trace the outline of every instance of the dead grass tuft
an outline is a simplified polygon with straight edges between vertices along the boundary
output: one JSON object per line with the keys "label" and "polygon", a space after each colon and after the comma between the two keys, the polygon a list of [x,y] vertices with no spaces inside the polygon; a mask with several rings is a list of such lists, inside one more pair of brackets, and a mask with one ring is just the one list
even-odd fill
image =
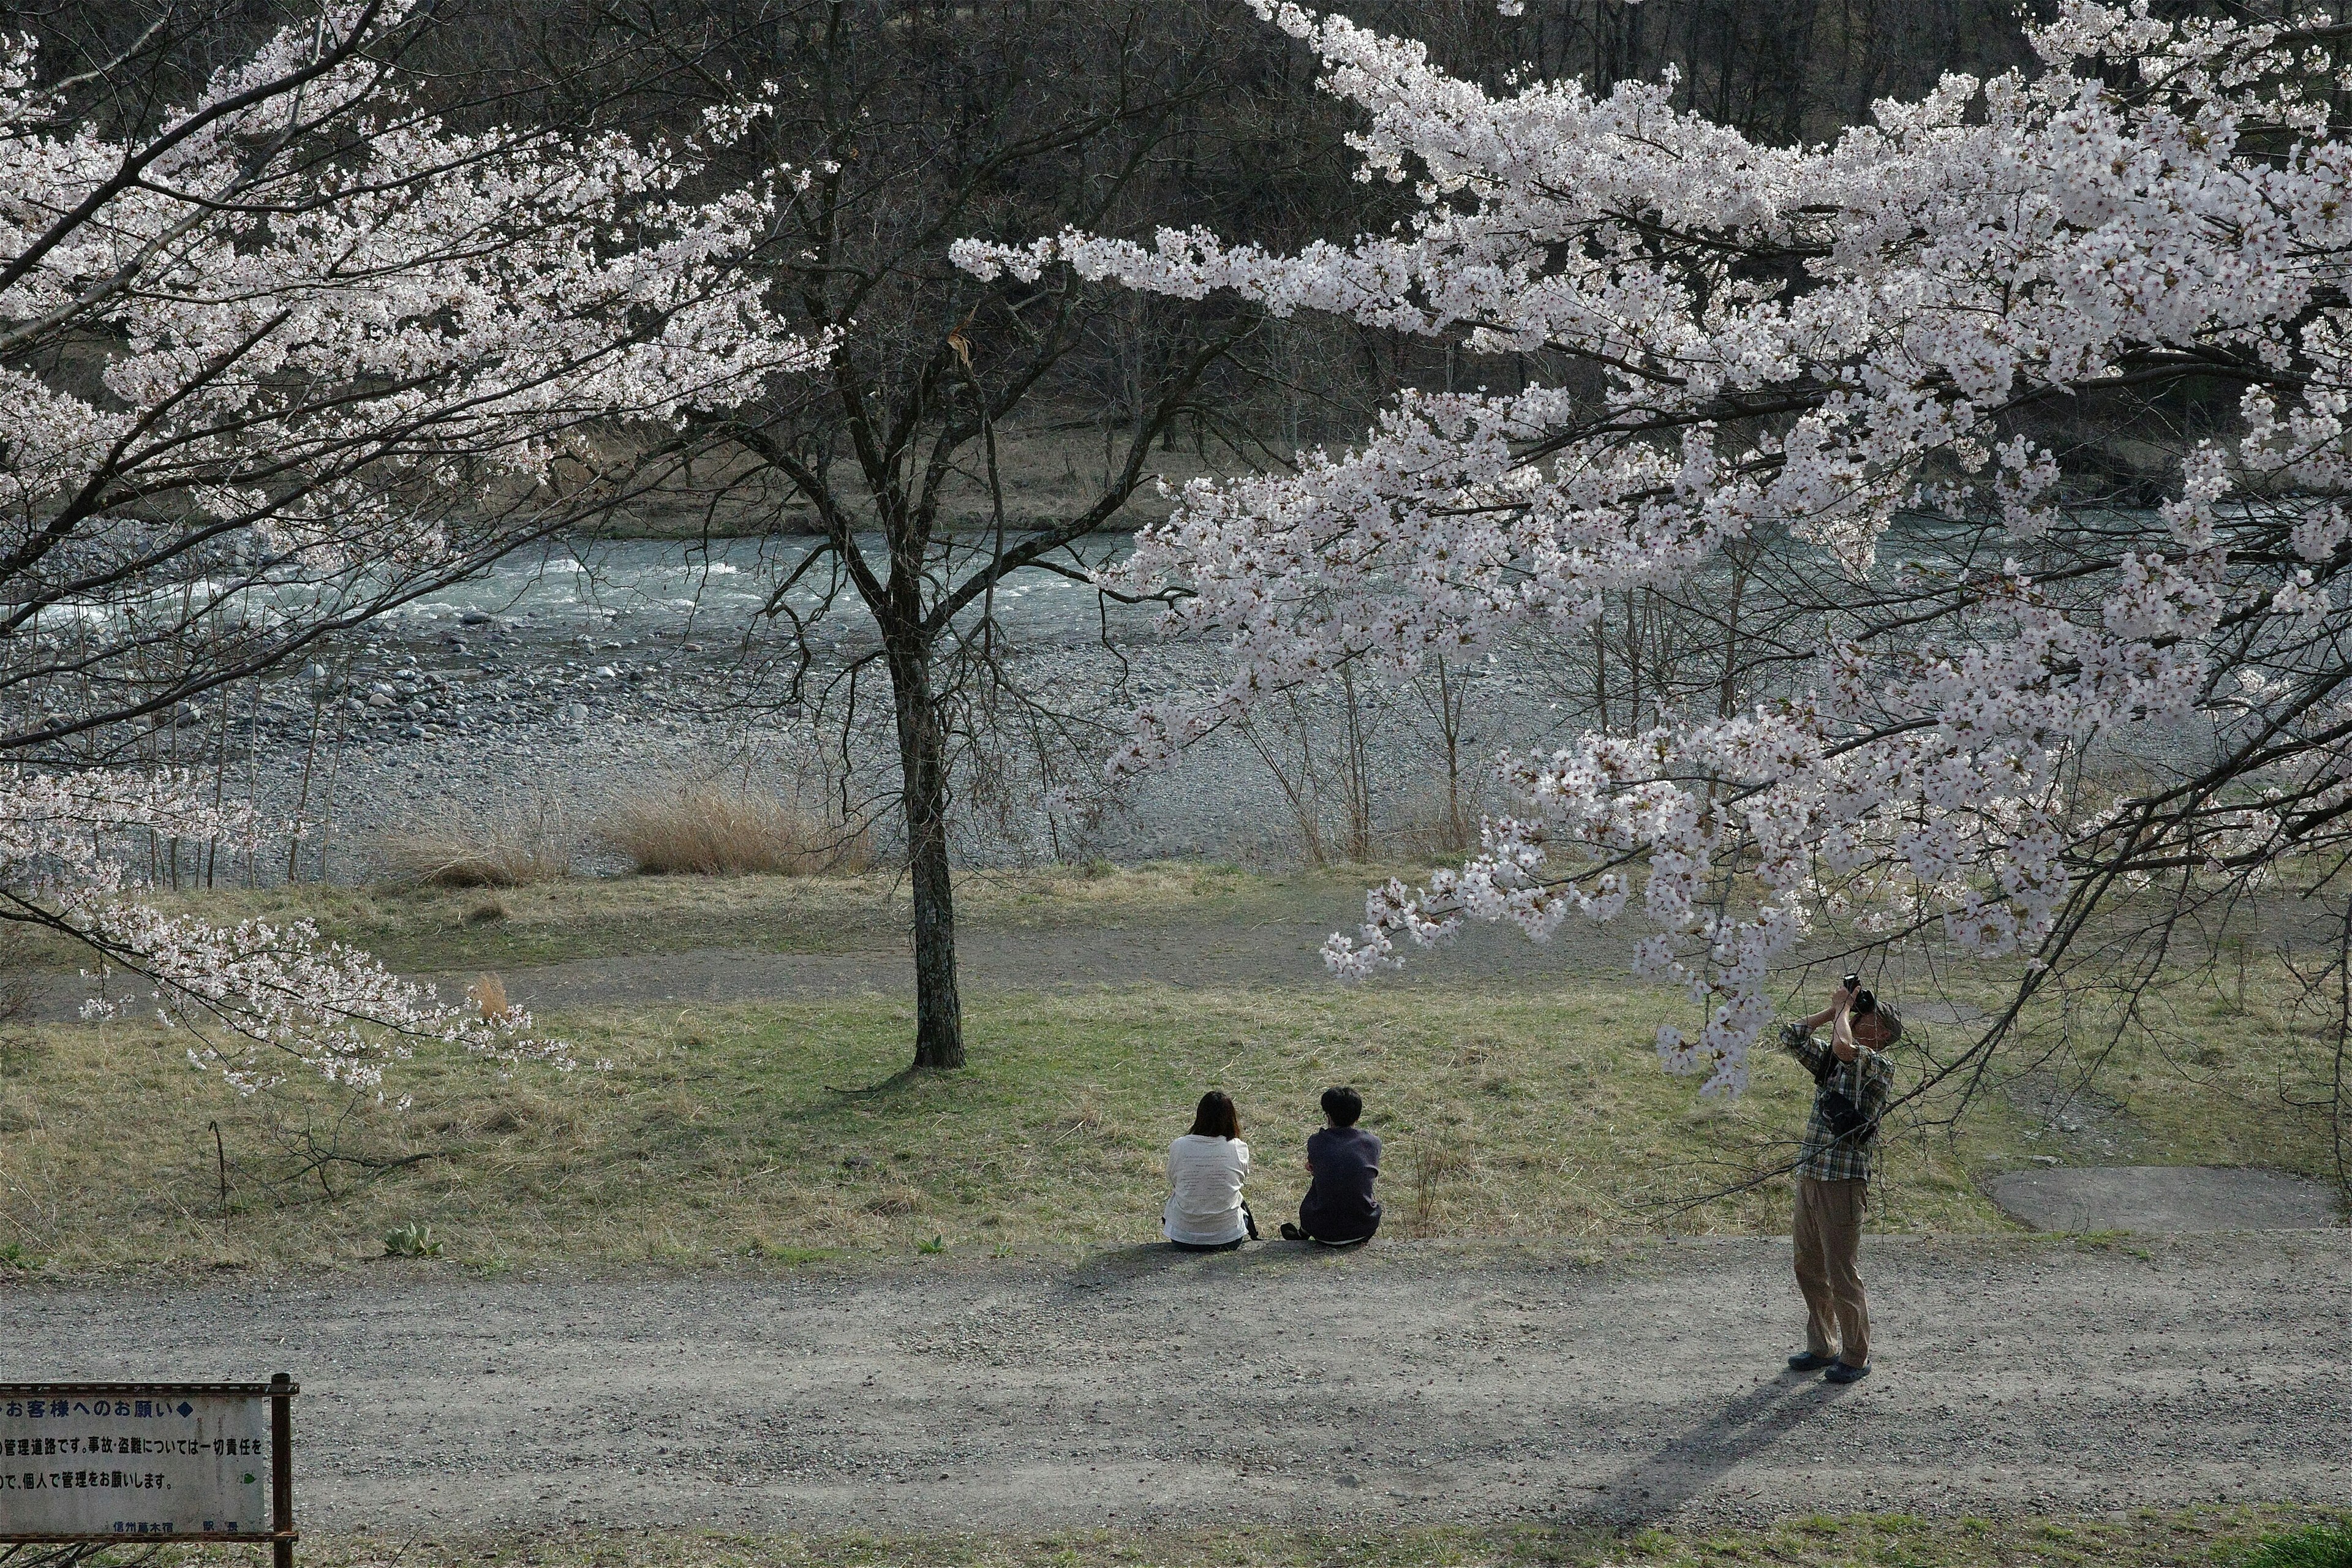
{"label": "dead grass tuft", "polygon": [[867,1201],[864,1206],[869,1214],[883,1217],[903,1217],[918,1212],[922,1206],[923,1194],[914,1187],[900,1185],[887,1190]]}
{"label": "dead grass tuft", "polygon": [[1421,1147],[1413,1163],[1413,1192],[1412,1207],[1406,1222],[1406,1235],[1418,1238],[1444,1235],[1446,1215],[1444,1184],[1469,1173],[1473,1163],[1471,1152],[1457,1138],[1440,1134]]}
{"label": "dead grass tuft", "polygon": [[494,973],[484,973],[467,989],[467,1001],[477,1007],[486,1021],[493,1021],[506,1017],[510,1010],[509,1001],[501,978]]}
{"label": "dead grass tuft", "polygon": [[381,869],[394,881],[415,886],[451,889],[515,887],[560,880],[572,875],[571,837],[544,814],[533,823],[515,825],[444,825],[383,836],[378,841],[374,857]]}
{"label": "dead grass tuft", "polygon": [[855,875],[873,863],[870,837],[864,828],[835,824],[774,796],[705,784],[687,787],[673,794],[642,795],[620,803],[599,825],[599,837],[628,858],[639,873],[725,875],[775,873],[797,876]]}

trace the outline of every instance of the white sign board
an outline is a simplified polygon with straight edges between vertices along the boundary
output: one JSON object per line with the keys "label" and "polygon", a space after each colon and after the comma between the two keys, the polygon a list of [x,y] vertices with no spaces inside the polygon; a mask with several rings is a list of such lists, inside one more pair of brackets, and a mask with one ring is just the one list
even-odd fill
{"label": "white sign board", "polygon": [[268,1397],[171,1394],[160,1390],[151,1396],[73,1393],[68,1397],[0,1397],[0,1537],[67,1538],[108,1535],[266,1535],[271,1531],[271,1404]]}

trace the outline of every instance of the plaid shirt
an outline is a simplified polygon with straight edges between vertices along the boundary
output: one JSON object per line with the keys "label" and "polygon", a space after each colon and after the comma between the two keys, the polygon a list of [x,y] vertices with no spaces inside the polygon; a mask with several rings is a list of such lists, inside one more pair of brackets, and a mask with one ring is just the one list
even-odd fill
{"label": "plaid shirt", "polygon": [[[1852,1063],[1838,1061],[1829,1042],[1814,1037],[1802,1023],[1792,1023],[1782,1028],[1781,1045],[1820,1084],[1804,1134],[1801,1155],[1793,1173],[1821,1180],[1868,1179],[1873,1145],[1856,1140],[1875,1127],[1891,1093],[1893,1072],[1885,1056],[1864,1048]],[[1868,1117],[1868,1127],[1843,1139],[1833,1132],[1821,1105],[1822,1096],[1832,1089],[1842,1092]]]}

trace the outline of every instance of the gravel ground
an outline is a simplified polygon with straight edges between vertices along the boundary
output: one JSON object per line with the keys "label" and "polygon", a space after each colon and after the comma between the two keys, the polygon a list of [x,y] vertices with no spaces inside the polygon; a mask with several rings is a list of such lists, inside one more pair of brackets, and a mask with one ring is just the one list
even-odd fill
{"label": "gravel ground", "polygon": [[[227,795],[252,797],[272,821],[331,819],[331,832],[313,830],[303,865],[315,868],[322,844],[333,880],[361,879],[380,865],[383,835],[443,829],[528,832],[543,825],[579,847],[583,870],[622,868],[593,842],[595,819],[618,797],[704,777],[744,779],[837,803],[841,691],[820,720],[777,709],[780,677],[751,672],[730,636],[706,643],[616,623],[601,637],[508,616],[405,638],[386,633],[332,663],[315,664],[265,685],[256,708],[241,694],[229,714]],[[1100,754],[1125,731],[1128,704],[1206,689],[1223,672],[1213,650],[1169,643],[1144,630],[1121,631],[1116,657],[1073,627],[1030,638],[1005,661],[1024,689],[1062,711],[1092,719],[1087,759],[1056,774],[1073,796],[1047,819],[1016,732],[998,748],[1014,772],[991,800],[966,773],[959,786],[962,855],[971,863],[1009,864],[1048,858],[1209,858],[1295,867],[1304,853],[1293,809],[1260,755],[1239,734],[1212,738],[1174,768],[1110,797],[1100,785]],[[1438,752],[1407,697],[1372,721],[1379,816],[1391,837],[1437,811]],[[1547,734],[1550,696],[1543,676],[1494,677],[1461,756],[1469,784],[1483,787],[1493,746]],[[858,773],[850,794],[879,809],[897,788],[885,677],[872,668],[860,676],[858,719],[846,729]],[[195,706],[153,737],[153,750],[204,768],[218,739],[219,710]],[[820,648],[819,677],[837,673],[856,644]],[[1319,791],[1338,816],[1339,781],[1325,777]],[[1337,733],[1324,733],[1318,763],[1328,773]],[[282,849],[260,877],[283,877]]]}
{"label": "gravel ground", "polygon": [[[595,573],[523,561],[375,625],[366,637],[229,700],[224,793],[253,798],[271,821],[315,823],[303,865],[351,881],[382,868],[383,837],[426,831],[546,833],[577,851],[582,870],[622,868],[593,830],[616,797],[710,776],[751,781],[838,807],[842,747],[854,760],[850,801],[881,819],[885,850],[897,768],[886,679],[877,664],[859,675],[856,714],[845,724],[843,669],[873,648],[872,632],[854,615],[816,621],[809,692],[830,689],[821,711],[783,710],[787,684],[773,654],[748,655],[741,639],[769,581],[755,551],[704,555],[673,541],[607,544]],[[1216,686],[1228,672],[1215,648],[1161,639],[1147,610],[1104,611],[1085,587],[1051,578],[1006,593],[998,655],[1022,690],[1060,717],[1049,723],[1003,710],[982,751],[1003,775],[983,779],[964,761],[957,784],[960,852],[970,864],[1014,864],[1040,859],[1203,858],[1292,868],[1307,857],[1294,802],[1267,759],[1318,805],[1328,848],[1347,849],[1339,702],[1328,694],[1303,709],[1312,756],[1301,756],[1300,711],[1272,702],[1255,714],[1256,737],[1232,730],[1205,740],[1172,768],[1107,795],[1099,764],[1138,702],[1172,703]],[[1474,822],[1497,749],[1543,747],[1572,733],[1589,679],[1571,655],[1531,631],[1475,673],[1454,749]],[[1436,858],[1428,829],[1444,816],[1445,755],[1426,690],[1392,691],[1360,685],[1377,854]],[[218,704],[194,704],[141,742],[143,750],[207,770],[224,735]],[[1058,747],[1051,806],[1032,749],[1045,734]],[[2192,736],[2134,733],[2138,750],[2196,751]],[[286,874],[282,848],[256,873],[265,881]]]}
{"label": "gravel ground", "polygon": [[[755,658],[742,642],[807,542],[638,539],[520,553],[471,581],[404,606],[309,665],[228,698],[187,706],[129,749],[209,772],[226,738],[225,795],[252,797],[269,820],[315,825],[301,865],[352,881],[383,865],[383,837],[425,830],[551,832],[590,871],[620,868],[593,828],[617,796],[713,775],[752,781],[840,806],[839,752],[853,757],[852,805],[881,819],[885,850],[897,772],[886,680],[878,665],[865,666],[846,723],[841,671],[875,649],[862,616],[821,608],[822,584],[809,578],[783,596],[811,626],[812,691],[829,690],[822,712],[780,711],[788,688],[774,647]],[[1133,704],[1175,700],[1217,685],[1227,673],[1215,649],[1162,640],[1151,609],[1105,605],[1085,584],[1032,573],[992,599],[1002,637],[991,645],[1021,689],[1057,718],[998,710],[980,747],[989,777],[965,753],[956,784],[961,855],[971,865],[1077,858],[1207,858],[1290,868],[1307,857],[1291,793],[1317,803],[1328,847],[1346,857],[1344,745],[1338,704],[1328,694],[1306,705],[1310,755],[1302,757],[1299,714],[1284,702],[1260,706],[1255,736],[1230,731],[1207,739],[1176,766],[1107,798],[1100,785],[1100,754],[1125,733]],[[1581,637],[1568,648],[1530,628],[1472,674],[1453,750],[1474,822],[1497,749],[1543,747],[1573,734],[1590,688]],[[1445,754],[1426,689],[1395,692],[1359,683],[1377,856],[1440,859],[1429,829],[1444,816]],[[2210,728],[2126,733],[2117,752],[2177,762],[2210,749]],[[1058,749],[1051,801],[1032,752],[1040,742]],[[1090,563],[1122,555],[1126,541],[1113,534],[1090,544]],[[265,881],[287,874],[282,847],[251,874]]]}
{"label": "gravel ground", "polygon": [[0,1377],[247,1378],[286,1369],[304,1386],[296,1418],[299,1513],[310,1529],[407,1533],[585,1525],[908,1531],[1256,1521],[1297,1526],[1559,1519],[1745,1521],[1819,1511],[2077,1512],[2218,1500],[2352,1504],[2352,1236],[2315,1232],[2203,1237],[2105,1249],[2045,1242],[1874,1238],[1865,1250],[1878,1335],[1877,1374],[1845,1391],[1780,1370],[1800,1333],[1784,1241],[1651,1243],[1596,1261],[1559,1245],[1388,1244],[1337,1258],[1283,1243],[1202,1258],[1147,1247],[1051,1261],[915,1259],[842,1271],[603,1280],[469,1279],[435,1264],[299,1279],[9,1285]]}

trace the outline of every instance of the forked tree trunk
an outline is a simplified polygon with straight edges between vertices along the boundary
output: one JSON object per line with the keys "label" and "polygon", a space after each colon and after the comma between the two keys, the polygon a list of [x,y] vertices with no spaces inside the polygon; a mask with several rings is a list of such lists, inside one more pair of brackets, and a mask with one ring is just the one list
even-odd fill
{"label": "forked tree trunk", "polygon": [[887,658],[891,675],[902,771],[902,799],[908,836],[918,1026],[915,1069],[961,1068],[965,1061],[956,966],[952,887],[947,839],[948,785],[944,740],[930,683],[929,651],[918,632],[888,639]]}

